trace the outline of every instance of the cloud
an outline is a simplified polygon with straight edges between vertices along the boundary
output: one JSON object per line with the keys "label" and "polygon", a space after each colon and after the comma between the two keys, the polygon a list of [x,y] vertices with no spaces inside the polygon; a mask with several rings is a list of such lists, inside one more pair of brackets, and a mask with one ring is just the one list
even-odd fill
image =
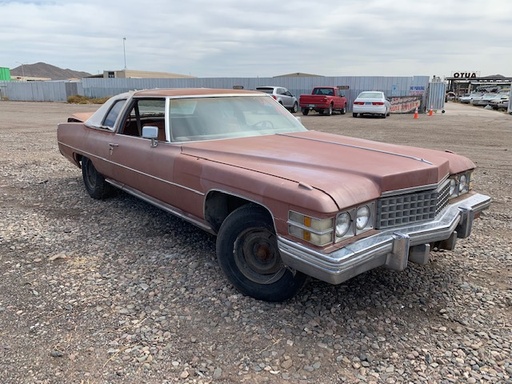
{"label": "cloud", "polygon": [[478,71],[483,75],[498,74],[510,75],[509,64],[512,60],[512,46],[506,33],[512,23],[512,2],[467,0],[463,2],[452,0],[423,2],[402,0],[352,0],[319,4],[309,1],[278,2],[267,0],[170,1],[159,0],[144,2],[130,0],[98,1],[0,1],[0,46],[0,66],[15,67],[22,63],[28,64],[41,61],[61,67],[93,73],[123,68],[125,53],[128,68],[189,74],[201,77],[234,77],[273,76],[294,72],[305,72],[331,76],[372,76],[449,75],[455,71]]}

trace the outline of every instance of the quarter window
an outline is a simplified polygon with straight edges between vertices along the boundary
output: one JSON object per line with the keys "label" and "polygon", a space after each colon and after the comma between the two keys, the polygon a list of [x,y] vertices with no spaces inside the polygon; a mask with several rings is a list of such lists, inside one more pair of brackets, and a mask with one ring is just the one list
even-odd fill
{"label": "quarter window", "polygon": [[122,110],[126,100],[118,100],[112,107],[106,116],[104,120],[102,125],[113,129],[120,112]]}

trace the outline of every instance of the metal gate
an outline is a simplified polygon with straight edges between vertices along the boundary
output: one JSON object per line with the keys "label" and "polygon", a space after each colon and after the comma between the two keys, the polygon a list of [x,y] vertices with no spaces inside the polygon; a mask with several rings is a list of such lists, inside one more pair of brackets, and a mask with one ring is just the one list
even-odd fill
{"label": "metal gate", "polygon": [[427,111],[431,109],[435,111],[438,110],[444,110],[445,101],[446,93],[446,83],[439,81],[434,81],[429,83],[429,88],[427,97],[426,101],[425,110]]}

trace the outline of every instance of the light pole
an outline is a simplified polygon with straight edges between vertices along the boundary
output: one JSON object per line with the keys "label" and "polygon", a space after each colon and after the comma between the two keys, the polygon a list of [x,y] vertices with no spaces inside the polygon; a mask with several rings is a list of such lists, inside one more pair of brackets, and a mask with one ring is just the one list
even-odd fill
{"label": "light pole", "polygon": [[24,68],[24,63],[20,62],[17,61],[17,63],[21,64],[22,71],[22,75],[23,79],[25,77]]}
{"label": "light pole", "polygon": [[125,71],[127,69],[126,60],[126,46],[125,48],[126,37],[123,37],[123,45],[124,61],[124,67]]}

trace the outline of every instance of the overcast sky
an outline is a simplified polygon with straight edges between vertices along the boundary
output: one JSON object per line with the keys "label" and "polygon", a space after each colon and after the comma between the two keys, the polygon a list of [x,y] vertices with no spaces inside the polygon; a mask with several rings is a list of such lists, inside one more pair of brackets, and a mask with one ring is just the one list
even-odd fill
{"label": "overcast sky", "polygon": [[123,69],[126,65],[127,69],[169,72],[202,77],[270,77],[289,73],[300,72],[331,76],[397,76],[426,75],[449,76],[456,72],[476,72],[482,76],[498,74],[512,77],[512,0],[338,0],[328,2],[316,0],[87,0],[16,0],[0,0],[0,66],[12,68],[25,64],[43,62],[60,67],[97,74],[107,70]]}

